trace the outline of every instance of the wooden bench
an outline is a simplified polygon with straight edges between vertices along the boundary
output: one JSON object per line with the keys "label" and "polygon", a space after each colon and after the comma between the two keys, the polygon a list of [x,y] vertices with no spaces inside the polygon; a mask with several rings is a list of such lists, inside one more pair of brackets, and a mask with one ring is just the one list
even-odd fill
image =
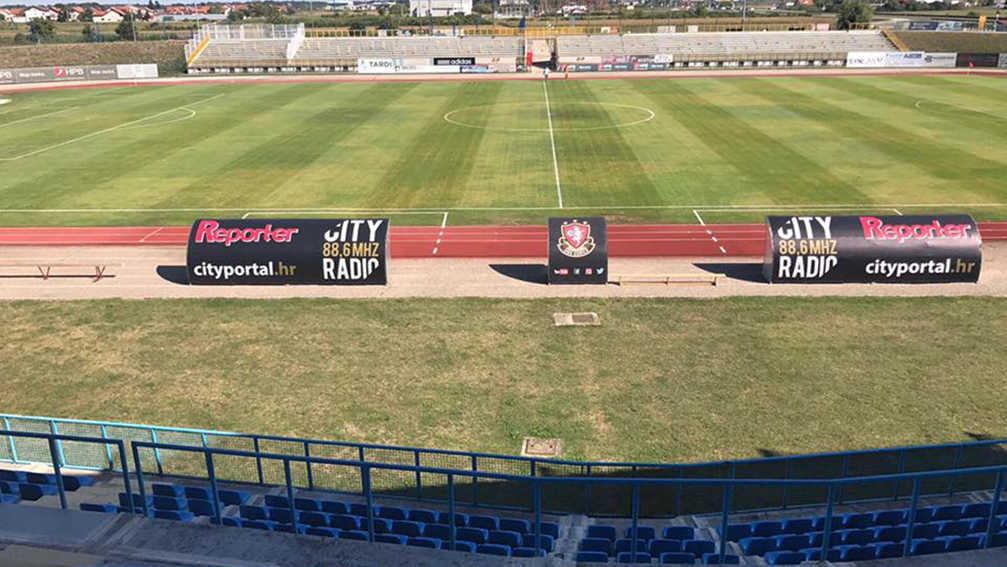
{"label": "wooden bench", "polygon": [[37,268],[42,280],[48,280],[52,275],[52,268],[89,268],[93,270],[93,273],[83,274],[64,274],[65,277],[90,277],[94,283],[112,274],[105,274],[108,267],[120,265],[99,262],[83,263],[41,262],[4,262],[0,264],[0,269],[5,268]]}
{"label": "wooden bench", "polygon": [[645,275],[620,275],[616,280],[619,286],[634,285],[660,285],[683,284],[705,284],[717,286],[719,279],[725,277],[725,274],[697,273],[691,273],[687,274]]}

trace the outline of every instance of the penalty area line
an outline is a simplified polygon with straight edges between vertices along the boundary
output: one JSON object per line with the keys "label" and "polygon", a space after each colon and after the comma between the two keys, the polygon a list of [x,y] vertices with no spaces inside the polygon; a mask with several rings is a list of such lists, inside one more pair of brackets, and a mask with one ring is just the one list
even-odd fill
{"label": "penalty area line", "polygon": [[552,157],[554,168],[554,173],[558,202],[558,206],[561,210],[564,207],[560,179],[558,167],[558,163],[553,124],[551,113],[551,109],[547,84],[547,79],[542,81],[547,111],[548,126],[549,130]]}

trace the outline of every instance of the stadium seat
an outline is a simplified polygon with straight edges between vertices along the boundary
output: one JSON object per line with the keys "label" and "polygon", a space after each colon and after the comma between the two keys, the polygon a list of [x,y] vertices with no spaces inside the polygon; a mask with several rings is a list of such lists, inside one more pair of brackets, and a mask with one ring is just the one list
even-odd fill
{"label": "stadium seat", "polygon": [[[752,537],[751,524],[728,524],[726,539],[730,541],[740,541],[746,538]],[[718,528],[718,534],[722,531]]]}
{"label": "stadium seat", "polygon": [[[554,538],[550,535],[540,534],[537,538],[534,533],[522,534],[522,547],[538,548],[546,551],[547,552],[552,552],[554,547]],[[536,539],[538,539],[538,544],[536,544]]]}
{"label": "stadium seat", "polygon": [[[858,529],[862,529],[872,525],[873,523],[873,513],[857,513],[853,514],[848,514],[841,516],[841,528],[845,530]],[[833,529],[837,529],[840,527],[833,523]]]}
{"label": "stadium seat", "polygon": [[650,554],[655,557],[660,557],[662,554],[667,553],[682,552],[682,543],[680,540],[672,539],[655,539],[650,541],[648,550]]}
{"label": "stadium seat", "polygon": [[424,525],[422,523],[405,520],[397,520],[392,522],[392,533],[403,535],[410,537],[420,537],[422,534]]}
{"label": "stadium seat", "polygon": [[576,554],[575,561],[578,563],[608,563],[609,554],[595,551],[581,551]]}
{"label": "stadium seat", "polygon": [[494,555],[507,557],[511,557],[511,548],[505,545],[493,544],[483,544],[477,546],[476,552],[480,554]]}
{"label": "stadium seat", "polygon": [[969,535],[971,522],[968,520],[952,520],[952,521],[939,522],[939,537],[964,536]]}
{"label": "stadium seat", "polygon": [[[360,522],[359,518],[355,516],[334,514],[329,517],[329,526],[337,529],[349,531],[360,530]],[[243,512],[241,516],[246,516]],[[244,505],[241,509],[245,509]]]}
{"label": "stadium seat", "polygon": [[6,481],[0,481],[0,493],[5,494],[19,494],[19,490],[18,483],[14,482]]}
{"label": "stadium seat", "polygon": [[517,532],[497,530],[499,531],[491,531],[489,534],[489,543],[494,544],[505,545],[509,547],[520,547],[522,540],[522,534]]}
{"label": "stadium seat", "polygon": [[[540,529],[541,533],[549,536],[555,539],[559,538],[559,524],[554,522],[541,522],[541,526]],[[535,529],[535,525],[531,525],[531,532],[534,533]]]}
{"label": "stadium seat", "polygon": [[933,514],[932,521],[940,521],[957,520],[962,517],[962,505],[954,505],[952,506],[941,506],[936,508]]}
{"label": "stadium seat", "polygon": [[807,535],[785,535],[785,536],[776,536],[776,544],[775,549],[783,551],[798,551],[802,549],[808,548],[814,545],[811,540],[811,536]]}
{"label": "stadium seat", "polygon": [[406,510],[398,507],[384,506],[376,507],[376,516],[384,519],[393,520],[407,520]]}
{"label": "stadium seat", "polygon": [[299,513],[298,518],[299,523],[315,527],[323,527],[330,526],[330,515],[319,512],[305,511]]}
{"label": "stadium seat", "polygon": [[407,514],[408,520],[415,522],[421,522],[425,524],[433,524],[438,523],[438,516],[435,511],[423,509],[410,509]]}
{"label": "stadium seat", "polygon": [[969,521],[969,533],[983,533],[987,532],[989,522],[987,518],[974,518]]}
{"label": "stadium seat", "polygon": [[740,564],[740,557],[732,554],[725,554],[723,562],[721,562],[719,553],[711,553],[703,555],[702,563],[708,565],[727,565],[731,564],[736,565]]}
{"label": "stadium seat", "polygon": [[151,486],[151,492],[156,497],[180,498],[185,496],[185,487],[176,485],[157,483],[153,483]]}
{"label": "stadium seat", "polygon": [[[616,540],[614,548],[614,554],[617,555],[621,553],[632,552],[633,550],[633,540],[624,538]],[[636,542],[636,552],[645,552],[648,548],[649,541],[647,540],[638,539]]]}
{"label": "stadium seat", "polygon": [[[249,492],[227,489],[218,489],[218,496],[220,501],[226,505],[241,505],[247,503],[251,496]],[[205,491],[206,496],[205,500],[212,500],[210,491]],[[196,498],[195,495],[190,496],[187,488],[186,495],[190,498]]]}
{"label": "stadium seat", "polygon": [[805,559],[805,553],[786,551],[774,551],[766,554],[765,559],[767,564],[772,565],[796,565],[802,563]]}
{"label": "stadium seat", "polygon": [[537,550],[533,548],[529,547],[519,547],[513,549],[512,557],[519,557],[523,558],[534,557],[546,557],[546,551],[542,549]]}
{"label": "stadium seat", "polygon": [[692,553],[680,552],[668,552],[660,554],[659,561],[662,564],[694,564],[696,558]]}
{"label": "stadium seat", "polygon": [[198,516],[214,516],[214,511],[211,501],[197,499],[190,499],[188,502],[188,510]]}
{"label": "stadium seat", "polygon": [[783,529],[782,522],[776,521],[760,521],[752,523],[752,534],[756,537],[769,537],[783,534]]}
{"label": "stadium seat", "polygon": [[402,535],[387,533],[382,533],[380,534],[375,534],[374,541],[378,543],[384,543],[400,545],[405,545],[407,541],[407,537]]}
{"label": "stadium seat", "polygon": [[875,541],[874,529],[853,529],[851,530],[847,530],[842,533],[842,543],[847,546],[851,545],[858,546],[869,544]]}
{"label": "stadium seat", "polygon": [[749,537],[741,540],[739,544],[745,555],[764,555],[769,552],[777,551],[777,543],[775,538],[765,537]]}
{"label": "stadium seat", "polygon": [[861,546],[856,545],[852,546],[844,546],[840,548],[840,561],[861,561],[874,559],[876,556],[877,549],[872,545]]}
{"label": "stadium seat", "polygon": [[980,549],[983,541],[983,536],[974,535],[970,536],[947,538],[946,551],[952,552],[959,551],[963,551]]}
{"label": "stadium seat", "polygon": [[473,542],[478,545],[485,544],[488,540],[488,530],[479,528],[464,527],[464,528],[456,528],[456,540]]}
{"label": "stadium seat", "polygon": [[910,555],[914,556],[941,553],[945,551],[947,543],[943,540],[915,539],[911,542]]}
{"label": "stadium seat", "polygon": [[441,540],[436,538],[420,537],[411,537],[407,539],[406,544],[408,546],[421,547],[435,549],[441,549]]}
{"label": "stadium seat", "polygon": [[613,542],[605,538],[593,537],[589,537],[581,540],[578,545],[578,551],[593,552],[601,552],[606,554],[604,555],[612,555]]}
{"label": "stadium seat", "polygon": [[366,532],[358,530],[339,530],[339,539],[351,540],[364,541],[369,541],[368,535]]}
{"label": "stadium seat", "polygon": [[[153,497],[151,495],[147,495],[145,499],[136,493],[132,493],[132,506],[137,507],[142,507],[145,501],[148,506],[152,505],[153,501]],[[119,492],[118,497],[120,506],[126,508],[130,508],[130,503],[128,495],[125,493]]]}
{"label": "stadium seat", "polygon": [[[467,541],[456,541],[455,546],[455,551],[459,551],[471,553],[475,553],[477,548],[477,544]],[[450,543],[445,541],[443,544],[443,549],[450,549]]]}
{"label": "stadium seat", "polygon": [[291,511],[286,508],[267,508],[266,511],[268,520],[281,523],[292,523],[293,519]]}
{"label": "stadium seat", "polygon": [[79,506],[80,510],[85,511],[105,513],[116,513],[118,507],[113,504],[103,504],[81,503]]}
{"label": "stadium seat", "polygon": [[695,529],[689,526],[665,526],[662,531],[662,537],[665,539],[685,541],[695,539]]}
{"label": "stadium seat", "polygon": [[263,530],[268,531],[272,531],[272,523],[266,521],[254,520],[247,520],[242,522],[242,527]]}
{"label": "stadium seat", "polygon": [[900,542],[886,542],[882,543],[876,544],[876,558],[880,559],[902,557],[904,552],[904,544]]}
{"label": "stadium seat", "polygon": [[[207,488],[192,486],[185,486],[183,489],[183,496],[190,499],[200,499],[210,501],[212,500],[212,492]],[[224,501],[222,497],[220,501]],[[219,494],[222,491],[218,491]]]}
{"label": "stadium seat", "polygon": [[360,519],[361,530],[368,531],[369,521],[373,523],[373,531],[376,533],[391,533],[392,527],[392,521],[387,519],[374,517],[369,520],[365,517]]}
{"label": "stadium seat", "polygon": [[329,514],[349,515],[350,510],[346,503],[337,501],[331,501],[325,500],[321,502],[322,512]]}
{"label": "stadium seat", "polygon": [[264,503],[266,507],[279,508],[288,508],[289,510],[290,504],[288,499],[286,496],[282,496],[270,494],[266,494],[264,497]]}
{"label": "stadium seat", "polygon": [[499,530],[504,531],[510,531],[517,532],[521,534],[530,533],[532,532],[531,526],[528,520],[512,518],[500,518],[499,523]]}
{"label": "stadium seat", "polygon": [[894,526],[908,523],[907,522],[906,510],[887,510],[874,513],[873,524],[876,526]]}
{"label": "stadium seat", "polygon": [[988,518],[991,510],[991,503],[987,502],[982,503],[974,503],[963,505],[961,518],[965,519],[978,518]]}
{"label": "stadium seat", "polygon": [[803,534],[815,531],[813,521],[808,518],[802,518],[798,519],[792,519],[783,521],[782,531],[786,534]]}
{"label": "stadium seat", "polygon": [[[454,525],[458,527],[467,527],[469,519],[468,515],[463,513],[455,513],[454,520]],[[440,512],[438,519],[438,524],[451,524],[451,515],[447,512]]]}
{"label": "stadium seat", "polygon": [[221,520],[223,526],[232,527],[243,527],[243,520],[238,517],[222,517]]}
{"label": "stadium seat", "polygon": [[324,537],[338,538],[341,532],[337,529],[324,527],[307,527],[303,530],[303,534]]}
{"label": "stadium seat", "polygon": [[16,483],[27,483],[27,473],[22,471],[15,471],[3,469],[0,469],[0,481],[6,481]]}
{"label": "stadium seat", "polygon": [[314,499],[297,497],[294,501],[295,507],[298,510],[312,512],[317,512],[321,511],[321,505],[320,501]]}
{"label": "stadium seat", "polygon": [[[638,525],[636,529],[638,534],[635,538],[648,541],[656,537],[656,531],[652,526]],[[624,539],[633,539],[633,527],[627,527],[624,533]]]}
{"label": "stadium seat", "polygon": [[694,554],[698,557],[708,553],[713,553],[716,549],[714,542],[707,540],[690,540],[683,542],[683,551]]}
{"label": "stadium seat", "polygon": [[349,514],[361,517],[366,517],[368,514],[368,505],[361,503],[350,503],[349,508]]}
{"label": "stadium seat", "polygon": [[1003,547],[1007,546],[1007,533],[1003,532],[993,534],[988,545],[990,547]]}
{"label": "stadium seat", "polygon": [[933,517],[935,509],[933,508],[926,507],[924,508],[920,508],[916,510],[914,518],[914,524],[920,524],[927,523],[931,521]]}
{"label": "stadium seat", "polygon": [[162,519],[180,521],[190,521],[195,518],[191,512],[174,510],[154,510],[154,518]]}
{"label": "stadium seat", "polygon": [[939,526],[936,524],[919,524],[913,526],[912,539],[933,539],[939,536]]}
{"label": "stadium seat", "polygon": [[153,496],[153,507],[157,510],[183,510],[187,508],[187,501],[183,498],[160,496]]}
{"label": "stadium seat", "polygon": [[470,515],[469,518],[468,527],[484,529],[488,531],[494,531],[499,529],[499,521],[496,517],[480,515]]}
{"label": "stadium seat", "polygon": [[651,559],[650,555],[644,552],[638,552],[635,554],[628,552],[618,553],[616,557],[616,562],[620,564],[629,564],[650,563]]}
{"label": "stadium seat", "polygon": [[[810,535],[811,547],[821,547],[824,542],[824,532],[815,532]],[[829,542],[831,546],[837,546],[842,545],[842,540],[844,533],[843,531],[834,531],[830,533]]]}
{"label": "stadium seat", "polygon": [[9,494],[0,494],[0,504],[17,504],[21,499],[19,495]]}
{"label": "stadium seat", "polygon": [[[816,547],[812,549],[801,550],[806,561],[820,561],[822,556],[822,551],[821,547]],[[834,562],[839,561],[841,551],[837,548],[830,548],[826,560]]]}
{"label": "stadium seat", "polygon": [[875,541],[882,542],[900,542],[905,540],[907,532],[907,526],[903,525],[896,526],[880,527],[875,529]]}
{"label": "stadium seat", "polygon": [[450,540],[450,534],[451,526],[440,524],[425,524],[423,527],[423,537],[440,539],[446,541]]}
{"label": "stadium seat", "polygon": [[603,538],[608,540],[611,542],[617,540],[617,531],[614,526],[597,524],[595,525],[588,526],[586,534],[588,538]]}

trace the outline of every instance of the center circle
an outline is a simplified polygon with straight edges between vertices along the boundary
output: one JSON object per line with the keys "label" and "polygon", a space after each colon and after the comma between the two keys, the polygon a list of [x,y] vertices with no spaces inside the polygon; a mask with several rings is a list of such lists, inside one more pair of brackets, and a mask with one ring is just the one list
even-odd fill
{"label": "center circle", "polygon": [[540,125],[551,119],[553,132],[572,132],[624,128],[649,122],[655,118],[654,110],[641,106],[603,102],[575,102],[563,103],[539,101],[540,102],[504,103],[463,107],[446,113],[443,118],[446,122],[462,127],[502,132],[550,132],[550,127]]}

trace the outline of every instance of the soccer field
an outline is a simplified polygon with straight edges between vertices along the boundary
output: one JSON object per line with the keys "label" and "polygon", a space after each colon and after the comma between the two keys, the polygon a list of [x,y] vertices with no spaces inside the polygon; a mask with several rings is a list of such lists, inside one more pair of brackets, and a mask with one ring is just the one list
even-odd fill
{"label": "soccer field", "polygon": [[0,111],[0,226],[187,224],[198,216],[287,216],[382,213],[398,224],[440,225],[447,211],[449,224],[536,223],[559,213],[608,215],[613,222],[753,222],[773,212],[876,212],[963,211],[983,220],[1007,219],[1007,83],[998,77],[932,76],[556,81],[369,83],[162,86],[15,93]]}

